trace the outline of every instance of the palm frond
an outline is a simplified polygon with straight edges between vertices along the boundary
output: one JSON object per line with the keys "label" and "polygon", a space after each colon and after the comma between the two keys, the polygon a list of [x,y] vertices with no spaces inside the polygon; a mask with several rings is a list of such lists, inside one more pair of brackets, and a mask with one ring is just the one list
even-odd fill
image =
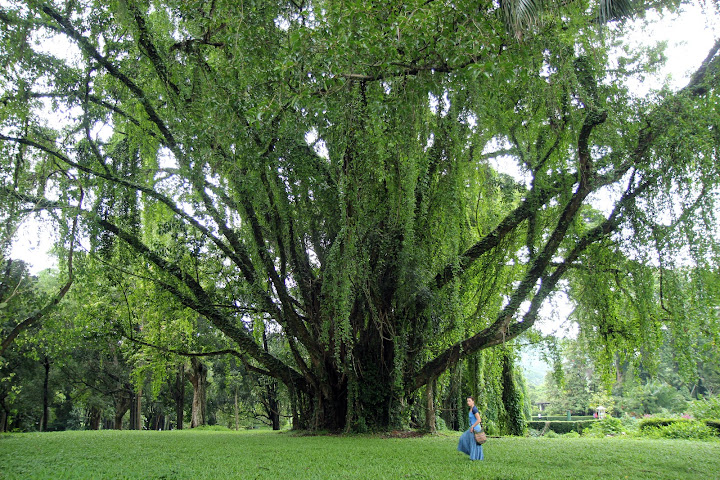
{"label": "palm frond", "polygon": [[507,28],[516,38],[521,38],[524,32],[533,26],[537,24],[545,7],[547,2],[544,0],[501,0],[500,5],[501,5],[503,17]]}
{"label": "palm frond", "polygon": [[[558,1],[546,0],[500,0],[501,12],[507,29],[515,38],[520,39],[531,29],[539,24],[545,12],[568,6],[573,0]],[[597,21],[603,23],[631,16],[635,9],[634,0],[598,0],[598,8]],[[718,3],[720,0],[711,0]]]}
{"label": "palm frond", "polygon": [[614,20],[631,16],[634,12],[634,8],[632,0],[599,0],[599,21],[603,23]]}

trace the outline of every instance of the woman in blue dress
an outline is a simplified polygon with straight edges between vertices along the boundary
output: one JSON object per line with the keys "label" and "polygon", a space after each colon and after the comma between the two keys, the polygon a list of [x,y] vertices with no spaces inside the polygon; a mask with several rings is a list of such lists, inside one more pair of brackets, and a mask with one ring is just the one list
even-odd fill
{"label": "woman in blue dress", "polygon": [[464,432],[460,438],[458,446],[458,450],[469,455],[471,460],[483,460],[484,458],[482,445],[478,445],[475,440],[474,432],[481,432],[481,418],[473,397],[467,397],[467,403],[470,408],[468,416],[469,416],[469,420],[470,428]]}

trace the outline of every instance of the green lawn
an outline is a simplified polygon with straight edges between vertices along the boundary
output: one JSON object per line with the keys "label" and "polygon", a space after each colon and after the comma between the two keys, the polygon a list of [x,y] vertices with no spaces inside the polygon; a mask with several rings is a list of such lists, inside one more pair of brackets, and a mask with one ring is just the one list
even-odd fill
{"label": "green lawn", "polygon": [[175,479],[343,479],[599,479],[704,479],[720,477],[720,441],[651,440],[628,438],[589,439],[581,438],[491,438],[485,446],[485,461],[473,462],[456,450],[458,434],[403,439],[362,436],[296,436],[291,433],[202,431],[185,430],[166,432],[113,431],[16,434],[0,436],[0,479],[61,478],[111,479],[120,478]]}

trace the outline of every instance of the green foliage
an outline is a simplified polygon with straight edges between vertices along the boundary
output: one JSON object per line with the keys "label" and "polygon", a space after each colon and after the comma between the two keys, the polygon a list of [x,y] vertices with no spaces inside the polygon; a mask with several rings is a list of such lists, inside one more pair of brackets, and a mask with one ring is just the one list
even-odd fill
{"label": "green foliage", "polygon": [[677,389],[669,385],[663,383],[651,381],[643,385],[638,386],[627,391],[624,395],[624,408],[628,411],[638,414],[655,414],[667,411],[674,413],[682,413],[687,407],[687,401]]}
{"label": "green foliage", "polygon": [[598,420],[589,425],[589,428],[582,432],[584,435],[592,437],[615,436],[626,433],[624,424],[621,419],[608,416],[604,419]]}
{"label": "green foliage", "polygon": [[571,432],[575,432],[582,433],[596,423],[596,420],[572,421],[537,421],[533,420],[528,422],[528,427],[540,431],[551,431],[560,434],[565,434]]}
{"label": "green foliage", "polygon": [[587,416],[586,414],[593,413],[597,405],[593,405],[604,388],[601,377],[596,371],[594,362],[588,355],[588,346],[584,338],[575,339],[563,339],[561,345],[561,362],[557,364],[561,369],[560,383],[557,380],[558,374],[548,374],[546,381],[548,397],[543,399],[550,402],[549,408],[552,413],[556,414],[559,420],[567,420],[566,416],[557,415],[569,411],[574,415]]}
{"label": "green foliage", "polygon": [[648,429],[663,427],[672,425],[678,423],[690,423],[693,421],[687,418],[673,417],[650,417],[644,418],[639,422],[639,428],[641,432],[642,432]]}
{"label": "green foliage", "polygon": [[720,431],[718,421],[684,418],[674,417],[670,418],[666,417],[651,417],[643,419],[639,422],[639,428],[641,435],[656,438],[695,439],[707,440],[714,436],[717,437]]}
{"label": "green foliage", "polygon": [[511,435],[524,436],[526,432],[526,414],[524,408],[524,380],[521,373],[516,373],[515,360],[507,353],[503,357],[503,370],[502,374],[503,384],[503,388],[502,399],[504,407],[505,415],[502,419],[507,429],[507,434]]}
{"label": "green foliage", "polygon": [[[543,415],[541,419],[536,420],[539,422],[542,421],[568,421],[566,414],[565,416],[556,415],[558,416],[548,415]],[[595,416],[589,415],[571,415],[570,421],[579,421],[592,420],[596,420]]]}
{"label": "green foliage", "polygon": [[654,438],[681,439],[688,440],[709,440],[717,437],[717,431],[702,422],[696,421],[680,421],[664,424],[651,425],[645,424],[641,430],[642,435],[647,437]]}
{"label": "green foliage", "polygon": [[704,422],[707,426],[715,431],[715,436],[720,436],[720,420],[705,420]]}
{"label": "green foliage", "polygon": [[688,411],[693,417],[699,420],[706,419],[716,419],[720,418],[720,396],[714,396],[712,397],[708,397],[701,399],[692,401],[689,406]]}
{"label": "green foliage", "polygon": [[436,427],[439,432],[447,431],[449,429],[448,428],[445,421],[442,417],[438,416],[436,416]]}

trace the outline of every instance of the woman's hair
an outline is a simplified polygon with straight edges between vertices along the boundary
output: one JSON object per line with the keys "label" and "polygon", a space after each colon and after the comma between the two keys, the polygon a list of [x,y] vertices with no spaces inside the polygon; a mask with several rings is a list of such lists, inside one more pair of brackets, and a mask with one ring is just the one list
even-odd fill
{"label": "woman's hair", "polygon": [[475,402],[475,400],[472,396],[468,396],[467,398],[473,400],[471,401]]}

